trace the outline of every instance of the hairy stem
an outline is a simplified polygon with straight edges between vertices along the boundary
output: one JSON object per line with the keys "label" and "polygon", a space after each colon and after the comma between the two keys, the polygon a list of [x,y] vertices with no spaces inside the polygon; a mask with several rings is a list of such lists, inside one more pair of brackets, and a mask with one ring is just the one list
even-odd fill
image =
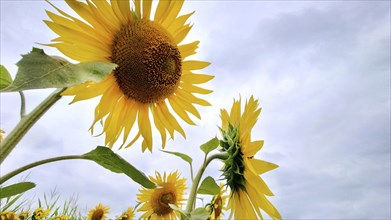
{"label": "hairy stem", "polygon": [[67,156],[62,156],[46,159],[34,162],[30,164],[26,165],[11,172],[5,175],[0,178],[0,185],[4,183],[4,182],[20,173],[24,172],[25,171],[34,167],[48,163],[64,160],[75,159],[87,159],[85,156],[81,155],[71,155]]}
{"label": "hairy stem", "polygon": [[66,88],[57,89],[31,112],[23,117],[12,131],[7,136],[4,141],[0,143],[0,165],[15,147],[32,126],[37,122],[46,111],[51,107],[61,98],[61,94]]}
{"label": "hairy stem", "polygon": [[218,153],[220,154],[215,154],[210,156],[207,158],[205,158],[204,162],[198,171],[193,181],[193,183],[189,196],[188,202],[186,208],[186,213],[191,213],[192,209],[193,209],[196,197],[198,186],[202,177],[203,174],[206,168],[209,164],[209,163],[215,159],[219,159],[224,160],[228,158],[228,154],[226,153]]}

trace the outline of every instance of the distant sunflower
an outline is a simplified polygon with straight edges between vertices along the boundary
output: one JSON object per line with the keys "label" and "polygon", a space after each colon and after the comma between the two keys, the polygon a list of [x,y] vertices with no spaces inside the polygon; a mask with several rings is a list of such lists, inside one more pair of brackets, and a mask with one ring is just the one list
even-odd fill
{"label": "distant sunflower", "polygon": [[227,193],[226,195],[227,189],[223,187],[225,186],[222,184],[220,184],[220,190],[219,194],[215,195],[212,200],[209,206],[210,214],[209,220],[220,220],[223,214],[223,210],[226,209],[226,201],[228,197]]}
{"label": "distant sunflower", "polygon": [[104,220],[108,217],[106,216],[109,212],[109,207],[103,205],[99,203],[95,208],[89,210],[89,211],[88,215],[87,220]]}
{"label": "distant sunflower", "polygon": [[42,208],[39,208],[35,209],[32,216],[32,220],[39,220],[43,219],[49,215],[50,211],[50,209],[43,210],[45,209]]}
{"label": "distant sunflower", "polygon": [[[185,59],[189,56],[195,54],[198,47],[199,41],[180,45],[193,26],[185,22],[194,12],[177,17],[184,2],[183,0],[162,0],[158,2],[155,15],[151,14],[152,1],[144,0],[112,0],[108,2],[104,0],[92,0],[85,3],[73,0],[64,0],[82,19],[70,15],[52,5],[61,15],[47,11],[48,15],[52,21],[44,21],[59,37],[54,39],[52,44],[47,45],[56,48],[68,57],[81,62],[88,61],[98,61],[111,62],[118,65],[116,69],[100,82],[87,82],[67,89],[62,95],[75,96],[72,102],[88,99],[102,95],[100,101],[95,110],[95,119],[91,127],[91,133],[96,122],[102,122],[105,138],[105,144],[112,148],[123,131],[123,141],[121,146],[129,147],[141,136],[143,140],[142,145],[143,153],[147,148],[152,152],[152,132],[151,123],[152,117],[155,126],[161,135],[163,149],[166,143],[167,131],[174,140],[174,131],[178,132],[185,138],[185,132],[169,109],[169,105],[175,113],[188,124],[195,125],[188,113],[200,119],[200,115],[194,104],[207,106],[211,104],[192,93],[207,94],[213,92],[196,85],[208,82],[213,76],[192,72],[206,67],[211,63]],[[133,140],[129,143],[127,139],[136,119],[139,129]]]}
{"label": "distant sunflower", "polygon": [[16,220],[18,219],[18,215],[11,211],[3,211],[5,212],[1,212],[0,215],[0,219],[3,220]]}
{"label": "distant sunflower", "polygon": [[231,192],[229,198],[228,207],[231,211],[230,220],[234,215],[234,219],[263,219],[260,209],[274,219],[281,219],[281,216],[276,208],[275,208],[265,196],[274,196],[267,185],[259,175],[278,167],[277,165],[261,160],[255,159],[254,156],[263,146],[263,141],[251,141],[251,131],[257,120],[261,110],[258,106],[258,101],[252,97],[246,102],[243,113],[241,115],[241,101],[234,101],[230,114],[224,109],[221,110],[223,145],[223,151],[227,152],[230,156],[225,162],[223,175],[226,180]]}
{"label": "distant sunflower", "polygon": [[169,174],[167,177],[165,172],[163,178],[160,173],[156,172],[156,178],[150,177],[151,181],[153,181],[158,187],[154,189],[146,189],[144,188],[140,190],[140,194],[137,194],[137,201],[143,205],[136,211],[146,212],[139,218],[144,219],[164,219],[168,220],[180,218],[180,214],[174,211],[168,204],[172,204],[180,207],[184,199],[184,192],[186,189],[186,178],[180,178],[180,174],[176,171]]}
{"label": "distant sunflower", "polygon": [[135,215],[134,212],[134,208],[131,207],[127,209],[121,216],[116,219],[118,220],[130,220],[134,219]]}

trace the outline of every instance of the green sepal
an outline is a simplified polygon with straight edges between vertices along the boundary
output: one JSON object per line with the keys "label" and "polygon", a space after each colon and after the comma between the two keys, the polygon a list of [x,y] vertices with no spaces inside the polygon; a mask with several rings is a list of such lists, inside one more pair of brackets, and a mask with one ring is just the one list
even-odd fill
{"label": "green sepal", "polygon": [[2,198],[6,198],[23,193],[35,187],[36,185],[35,183],[29,182],[22,182],[18,183],[1,188],[0,189],[0,199]]}
{"label": "green sepal", "polygon": [[97,148],[83,155],[85,159],[93,160],[100,165],[109,170],[116,173],[123,173],[128,176],[133,180],[141,185],[146,188],[156,188],[156,185],[151,181],[149,179],[145,174],[137,169],[121,157],[113,152],[112,150],[106,147],[98,146]]}
{"label": "green sepal", "polygon": [[219,139],[216,137],[213,138],[207,142],[201,145],[200,148],[205,154],[207,154],[215,149],[219,146]]}
{"label": "green sepal", "polygon": [[12,83],[12,79],[8,70],[2,65],[0,65],[0,90],[1,90],[8,87]]}
{"label": "green sepal", "polygon": [[220,193],[220,188],[212,177],[208,176],[203,181],[197,191],[198,194],[205,194],[212,195],[216,195]]}
{"label": "green sepal", "polygon": [[26,90],[31,89],[56,88],[64,88],[83,83],[89,81],[98,82],[105,78],[116,66],[116,64],[105,62],[84,62],[76,64],[73,64],[61,57],[48,55],[41,49],[33,48],[31,52],[22,56],[22,59],[16,64],[18,67],[18,71],[13,82],[5,88],[0,88],[2,92],[9,92]]}

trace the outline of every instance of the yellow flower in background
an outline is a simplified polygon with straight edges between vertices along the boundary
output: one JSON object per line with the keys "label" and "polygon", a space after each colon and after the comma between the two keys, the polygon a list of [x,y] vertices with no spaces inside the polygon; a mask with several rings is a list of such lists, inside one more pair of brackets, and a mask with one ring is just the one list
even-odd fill
{"label": "yellow flower in background", "polygon": [[220,183],[220,192],[219,194],[214,196],[209,207],[210,211],[210,215],[209,219],[212,220],[220,220],[222,215],[223,215],[223,210],[226,210],[226,200],[228,199],[227,190],[222,183],[221,185]]}
{"label": "yellow flower in background", "polygon": [[0,141],[1,143],[4,139],[5,130],[4,132],[4,130],[0,129]]}
{"label": "yellow flower in background", "polygon": [[48,216],[50,211],[50,209],[47,209],[45,210],[41,208],[36,208],[38,209],[34,210],[32,217],[32,220],[40,220]]}
{"label": "yellow flower in background", "polygon": [[227,152],[230,156],[225,162],[223,170],[223,175],[226,180],[231,192],[229,197],[228,208],[232,210],[229,218],[240,219],[263,219],[261,209],[273,219],[281,219],[281,216],[277,210],[265,196],[273,196],[273,194],[265,182],[259,175],[278,167],[277,165],[261,160],[253,158],[263,145],[263,141],[251,141],[251,132],[257,120],[261,110],[258,106],[258,101],[251,97],[245,104],[243,113],[241,113],[241,100],[237,101],[235,99],[229,115],[227,110],[223,109],[221,111],[222,126],[221,129],[223,137],[223,151]]}
{"label": "yellow flower in background", "polygon": [[61,216],[57,216],[53,219],[56,220],[68,220],[68,217],[63,215]]}
{"label": "yellow flower in background", "polygon": [[154,189],[146,189],[144,188],[140,190],[140,194],[137,194],[137,201],[143,205],[136,211],[146,212],[139,218],[144,219],[176,219],[180,218],[180,214],[173,210],[168,204],[172,204],[181,207],[182,203],[184,200],[184,193],[186,189],[186,178],[180,178],[180,174],[177,171],[170,173],[167,177],[165,172],[163,176],[160,173],[156,172],[156,178],[150,176],[151,181],[153,181],[158,187]]}
{"label": "yellow flower in background", "polygon": [[106,216],[109,212],[109,207],[105,206],[100,203],[94,208],[89,210],[88,217],[87,215],[87,220],[104,220],[108,217]]}
{"label": "yellow flower in background", "polygon": [[[95,123],[101,122],[105,136],[105,144],[111,148],[123,133],[123,139],[121,147],[129,147],[142,136],[142,152],[148,149],[152,152],[152,132],[151,123],[152,119],[161,136],[163,149],[166,143],[167,133],[174,139],[174,131],[178,132],[185,138],[185,133],[175,117],[169,107],[183,120],[189,124],[194,125],[193,120],[189,117],[189,113],[201,119],[199,112],[193,105],[210,106],[208,102],[194,95],[196,93],[204,95],[213,92],[196,85],[208,82],[213,76],[193,72],[206,67],[211,63],[185,59],[189,56],[195,54],[198,47],[199,41],[186,44],[181,44],[193,26],[185,22],[194,12],[179,16],[184,0],[164,0],[158,1],[155,15],[151,14],[152,1],[130,0],[92,0],[85,3],[73,0],[65,1],[81,18],[77,18],[66,13],[53,5],[60,15],[47,11],[51,21],[44,21],[59,37],[54,39],[52,44],[47,44],[56,48],[68,57],[81,62],[88,61],[100,61],[116,63],[118,67],[103,80],[97,83],[89,82],[69,88],[62,95],[74,96],[73,102],[101,96],[100,101],[95,110],[95,119],[91,127],[92,133]],[[134,124],[138,125],[134,138],[129,143],[128,138]]]}
{"label": "yellow flower in background", "polygon": [[6,212],[1,212],[0,217],[1,220],[16,220],[18,219],[18,215],[11,211],[4,211]]}
{"label": "yellow flower in background", "polygon": [[24,210],[26,211],[21,211],[19,214],[19,220],[25,220],[29,217],[30,213],[30,210]]}
{"label": "yellow flower in background", "polygon": [[131,207],[127,209],[121,216],[116,219],[118,220],[130,220],[134,219],[135,215],[134,212],[134,208]]}

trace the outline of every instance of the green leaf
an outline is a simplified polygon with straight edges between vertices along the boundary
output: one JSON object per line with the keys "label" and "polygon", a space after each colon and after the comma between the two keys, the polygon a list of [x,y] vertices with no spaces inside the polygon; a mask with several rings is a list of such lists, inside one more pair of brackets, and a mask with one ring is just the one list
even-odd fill
{"label": "green leaf", "polygon": [[201,150],[206,154],[207,154],[218,147],[220,143],[218,138],[216,137],[212,139],[205,143],[200,146]]}
{"label": "green leaf", "polygon": [[168,204],[170,208],[176,211],[178,211],[181,215],[181,219],[184,220],[189,220],[189,218],[185,211],[186,210],[183,210],[177,206],[173,204]]}
{"label": "green leaf", "polygon": [[123,173],[130,177],[133,180],[141,185],[146,188],[156,188],[156,185],[151,181],[149,179],[146,175],[137,169],[121,157],[113,152],[112,150],[106,147],[99,146],[90,152],[83,155],[86,159],[92,160],[107,169],[113,172],[118,173]]}
{"label": "green leaf", "polygon": [[220,188],[212,177],[209,176],[205,178],[201,184],[197,192],[199,194],[201,194],[216,195],[220,193]]}
{"label": "green leaf", "polygon": [[101,80],[115,68],[115,64],[104,62],[84,62],[77,64],[72,64],[63,58],[56,56],[47,56],[42,49],[34,48],[31,52],[25,55],[22,55],[22,59],[16,64],[19,68],[14,80],[12,84],[5,89],[1,88],[1,92],[6,92],[26,90],[31,89],[54,88],[64,88],[90,81],[97,82]]}
{"label": "green leaf", "polygon": [[208,219],[210,214],[209,213],[205,208],[197,208],[193,210],[190,214],[190,219],[193,220],[204,220]]}
{"label": "green leaf", "polygon": [[169,151],[161,150],[163,152],[174,155],[179,157],[190,164],[191,166],[192,164],[192,158],[189,156],[185,154],[178,152],[173,152]]}
{"label": "green leaf", "polygon": [[36,184],[31,182],[23,182],[15,184],[1,188],[0,189],[0,198],[5,198],[10,197],[15,195],[20,194],[33,188],[37,185]]}
{"label": "green leaf", "polygon": [[12,83],[12,79],[8,70],[2,65],[0,65],[0,90],[1,90],[7,87]]}

